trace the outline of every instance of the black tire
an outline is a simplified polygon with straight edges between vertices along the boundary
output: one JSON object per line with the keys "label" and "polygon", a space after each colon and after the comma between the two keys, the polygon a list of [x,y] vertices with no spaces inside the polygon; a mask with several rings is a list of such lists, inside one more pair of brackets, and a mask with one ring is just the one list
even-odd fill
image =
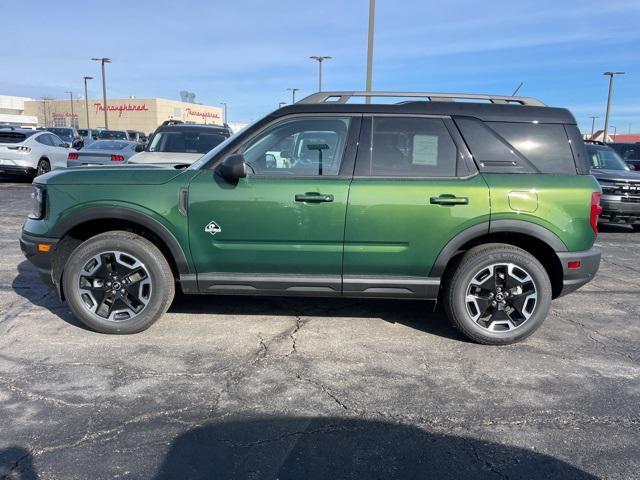
{"label": "black tire", "polygon": [[[128,334],[140,332],[148,328],[164,314],[172,303],[175,291],[175,282],[171,268],[161,251],[150,241],[138,235],[123,231],[111,231],[94,236],[77,247],[70,255],[66,262],[63,273],[63,286],[66,299],[72,311],[77,318],[90,328],[101,333],[118,334]],[[108,272],[115,267],[114,278],[105,278],[102,290],[96,287],[94,298],[82,287],[93,289],[93,284],[89,282],[92,287],[87,287],[87,267],[93,258],[106,259],[102,266],[96,267],[96,278],[104,278],[99,272]],[[131,279],[135,276],[131,273],[137,265],[143,279],[138,285]],[[108,280],[112,280],[114,285],[121,283],[122,289],[115,291],[106,286]],[[117,305],[129,312],[117,313]],[[140,309],[135,311],[126,307],[133,304]],[[107,309],[106,315],[99,315],[101,307],[103,312]],[[104,300],[108,295],[113,295],[103,304]],[[137,296],[131,298],[129,291]],[[116,256],[122,261],[115,262]],[[112,293],[101,293],[108,290]]]}
{"label": "black tire", "polygon": [[[546,270],[538,260],[526,251],[511,245],[495,243],[477,246],[466,252],[451,275],[446,279],[443,302],[448,316],[456,328],[469,339],[482,344],[495,345],[511,344],[525,339],[541,326],[548,313],[552,298],[552,287]],[[519,289],[525,293],[517,295],[517,286],[514,292],[506,287],[504,292],[511,292],[511,298],[501,299],[504,303],[506,309],[498,312],[500,305],[494,307],[488,301],[488,309],[484,310],[489,320],[484,321],[481,313],[483,304],[474,301],[476,291],[480,292],[481,288],[477,283],[480,279],[488,285],[492,283],[489,274],[493,277],[509,271],[509,265],[513,265],[511,272],[526,280]],[[520,298],[523,314],[518,310],[509,311],[513,306],[511,302],[517,302],[516,298]],[[519,281],[516,277],[506,274],[511,286]],[[498,299],[493,292],[488,294],[489,298]],[[486,289],[477,295],[484,298]],[[520,323],[515,321],[515,317],[520,317]],[[535,291],[536,299],[530,293]],[[467,297],[468,292],[474,298]],[[509,330],[498,330],[499,327]],[[506,313],[508,321],[503,317]]]}
{"label": "black tire", "polygon": [[633,224],[632,227],[635,232],[640,232],[640,224]]}
{"label": "black tire", "polygon": [[51,171],[51,165],[48,159],[44,158],[39,160],[36,171],[36,176],[38,176],[42,175]]}

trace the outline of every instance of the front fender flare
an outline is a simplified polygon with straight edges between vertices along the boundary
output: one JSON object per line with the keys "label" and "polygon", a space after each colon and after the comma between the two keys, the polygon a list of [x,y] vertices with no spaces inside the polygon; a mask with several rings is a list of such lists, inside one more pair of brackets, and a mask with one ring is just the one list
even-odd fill
{"label": "front fender flare", "polygon": [[151,231],[161,239],[167,246],[172,256],[178,270],[178,273],[182,275],[192,273],[187,258],[183,249],[179,242],[168,228],[158,221],[151,217],[133,209],[120,206],[110,205],[108,206],[101,206],[89,207],[68,215],[55,225],[50,234],[52,237],[61,238],[74,227],[83,223],[94,220],[107,219],[123,220],[138,224],[146,228]]}

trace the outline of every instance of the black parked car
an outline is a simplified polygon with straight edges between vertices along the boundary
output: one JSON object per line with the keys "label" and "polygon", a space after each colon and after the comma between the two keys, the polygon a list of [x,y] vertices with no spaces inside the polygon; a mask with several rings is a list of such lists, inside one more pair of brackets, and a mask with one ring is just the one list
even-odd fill
{"label": "black parked car", "polygon": [[609,143],[608,145],[616,151],[629,166],[633,169],[640,171],[640,143]]}
{"label": "black parked car", "polygon": [[591,161],[592,169],[591,173],[595,176],[601,186],[603,193],[601,199],[601,205],[603,209],[600,220],[615,223],[625,223],[631,225],[636,231],[640,231],[640,172],[632,171],[614,149],[609,146],[599,142],[586,142],[586,147]]}
{"label": "black parked car", "polygon": [[76,129],[67,127],[49,127],[44,129],[56,135],[71,146],[76,149],[81,149],[84,145],[84,141]]}

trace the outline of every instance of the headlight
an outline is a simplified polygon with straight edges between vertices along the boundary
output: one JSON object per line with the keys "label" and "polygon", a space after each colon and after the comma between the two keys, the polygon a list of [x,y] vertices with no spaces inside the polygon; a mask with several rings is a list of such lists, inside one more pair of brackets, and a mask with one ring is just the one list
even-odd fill
{"label": "headlight", "polygon": [[29,213],[29,218],[34,219],[42,219],[45,214],[45,208],[46,190],[44,185],[38,184],[33,184],[33,191],[31,195],[32,201],[32,210],[30,214]]}
{"label": "headlight", "polygon": [[615,192],[618,188],[615,184],[611,183],[604,182],[600,182],[600,185],[604,193],[605,192]]}

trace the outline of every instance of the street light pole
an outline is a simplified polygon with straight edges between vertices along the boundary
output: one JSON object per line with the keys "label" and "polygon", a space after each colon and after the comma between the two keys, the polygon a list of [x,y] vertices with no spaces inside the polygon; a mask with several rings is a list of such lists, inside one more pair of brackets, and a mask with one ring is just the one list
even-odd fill
{"label": "street light pole", "polygon": [[292,93],[292,104],[296,103],[295,102],[295,98],[296,92],[300,90],[300,88],[287,88],[287,91],[291,91]]}
{"label": "street light pole", "polygon": [[613,132],[612,138],[613,136],[613,142],[615,142],[615,138],[617,135],[617,127],[612,125],[611,128],[612,128],[614,133]]}
{"label": "street light pole", "polygon": [[227,109],[227,104],[228,103],[224,102],[219,103],[224,106],[224,124],[228,124]]}
{"label": "street light pole", "polygon": [[105,63],[111,63],[111,59],[106,57],[100,57],[98,58],[93,58],[90,60],[96,61],[100,61],[101,63],[102,80],[103,92],[103,103],[104,117],[105,129],[109,129],[108,128],[107,101],[106,88]]}
{"label": "street light pole", "polygon": [[85,103],[86,114],[87,128],[89,131],[90,127],[89,114],[88,99],[87,80],[90,80],[94,78],[90,76],[85,76],[83,77],[84,81],[84,85]]}
{"label": "street light pole", "polygon": [[595,125],[595,120],[601,117],[597,116],[590,116],[589,118],[593,119],[592,120],[591,136],[593,137],[594,133]]}
{"label": "street light pole", "polygon": [[[365,88],[366,92],[372,92],[372,76],[373,60],[374,38],[375,16],[375,0],[369,0],[369,12],[368,35],[367,61],[366,72],[366,84]],[[366,103],[370,103],[371,99],[368,95],[366,98]]]}
{"label": "street light pole", "polygon": [[286,106],[286,102],[280,102],[279,101],[278,108],[282,108],[285,104]]}
{"label": "street light pole", "polygon": [[70,91],[66,92],[67,93],[70,95],[71,115],[71,127],[74,128],[75,128],[75,123],[74,119],[75,117],[74,113],[73,98],[73,93]]}
{"label": "street light pole", "polygon": [[319,76],[318,91],[321,92],[322,90],[322,69],[323,65],[322,65],[325,60],[332,59],[332,57],[330,56],[310,56],[309,58],[313,60],[318,61],[319,65]]}
{"label": "street light pole", "polygon": [[605,117],[604,129],[603,134],[603,141],[606,143],[607,140],[608,126],[610,115],[610,108],[613,89],[614,77],[616,75],[621,75],[626,72],[609,72],[609,71],[602,74],[609,77],[609,82],[607,102]]}

